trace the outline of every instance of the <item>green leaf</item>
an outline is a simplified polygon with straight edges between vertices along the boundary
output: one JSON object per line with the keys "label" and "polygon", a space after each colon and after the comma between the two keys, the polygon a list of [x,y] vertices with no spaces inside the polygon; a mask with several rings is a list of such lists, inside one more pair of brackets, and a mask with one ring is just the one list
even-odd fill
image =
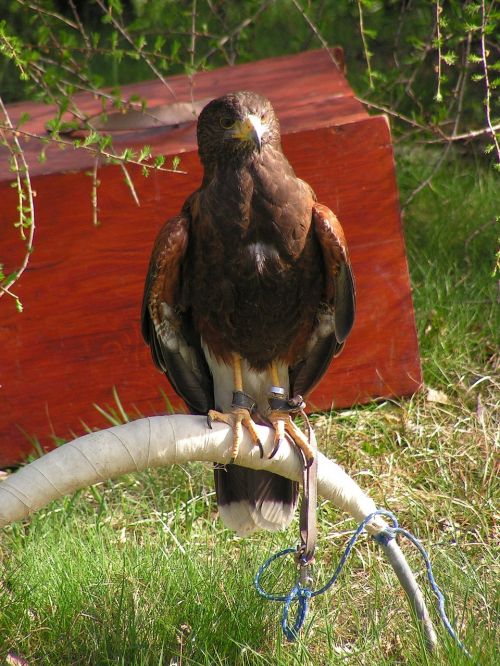
{"label": "green leaf", "polygon": [[141,148],[138,159],[140,162],[150,157],[151,155],[151,147],[147,145],[146,145]]}
{"label": "green leaf", "polygon": [[100,141],[100,137],[98,133],[94,130],[91,130],[83,142],[83,147],[87,147]]}
{"label": "green leaf", "polygon": [[157,36],[154,43],[154,47],[153,47],[155,52],[159,52],[162,50],[166,43],[166,39],[164,36],[160,35],[158,36]]}
{"label": "green leaf", "polygon": [[457,57],[455,53],[451,52],[443,54],[442,55],[442,59],[446,64],[451,66],[457,62]]}
{"label": "green leaf", "polygon": [[143,51],[142,50],[147,43],[147,41],[144,35],[140,35],[136,41],[135,42],[136,47],[139,51]]}
{"label": "green leaf", "polygon": [[112,136],[110,135],[102,135],[100,139],[99,144],[99,148],[101,151],[105,151],[112,143]]}
{"label": "green leaf", "polygon": [[113,10],[118,14],[121,15],[123,12],[123,8],[122,4],[120,0],[109,0],[109,8]]}
{"label": "green leaf", "polygon": [[30,119],[30,114],[26,112],[23,112],[20,117],[17,124],[17,127],[20,127]]}

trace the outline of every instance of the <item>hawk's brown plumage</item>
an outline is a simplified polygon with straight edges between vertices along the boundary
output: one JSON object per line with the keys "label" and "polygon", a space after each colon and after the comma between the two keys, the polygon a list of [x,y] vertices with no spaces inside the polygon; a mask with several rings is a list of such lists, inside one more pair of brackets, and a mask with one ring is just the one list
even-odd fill
{"label": "hawk's brown plumage", "polygon": [[[343,231],[333,212],[316,202],[311,188],[296,176],[281,150],[279,124],[269,101],[252,92],[239,92],[216,99],[205,107],[198,120],[199,153],[205,171],[202,186],[187,199],[180,214],[166,222],[155,243],[145,287],[142,315],[144,337],[150,346],[155,364],[164,371],[173,386],[194,413],[207,413],[209,409],[230,410],[232,393],[229,368],[234,353],[242,357],[244,390],[256,400],[258,411],[265,416],[272,363],[292,394],[306,395],[322,377],[332,357],[340,352],[353,324],[355,308],[354,284]],[[277,530],[291,519],[296,498],[296,485],[273,474],[229,466],[223,471],[216,471],[216,482],[221,512],[229,524],[244,533],[261,526]],[[231,516],[231,505],[237,503],[239,516]]]}

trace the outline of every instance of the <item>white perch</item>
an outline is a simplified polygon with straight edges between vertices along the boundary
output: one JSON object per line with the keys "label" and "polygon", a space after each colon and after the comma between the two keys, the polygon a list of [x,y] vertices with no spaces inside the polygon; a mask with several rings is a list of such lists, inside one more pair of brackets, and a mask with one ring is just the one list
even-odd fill
{"label": "white perch", "polygon": [[[144,469],[194,461],[229,463],[232,435],[231,430],[225,424],[214,424],[213,429],[208,429],[205,417],[171,415],[146,418],[83,436],[56,449],[19,470],[0,484],[0,527],[24,518],[54,500],[91,485]],[[318,461],[318,494],[328,499],[359,522],[377,509],[376,505],[344,471],[341,467],[320,453]],[[432,650],[437,639],[420,589],[395,539],[381,546],[395,571],[423,628],[428,646]],[[281,446],[273,459],[260,458],[259,450],[251,444],[247,435],[238,455],[238,464],[254,469],[267,469],[293,480],[301,480],[301,463],[296,451],[288,443]],[[264,427],[257,427],[265,451],[272,451],[273,431]],[[386,523],[378,517],[367,525],[367,531],[375,535],[386,528]]]}

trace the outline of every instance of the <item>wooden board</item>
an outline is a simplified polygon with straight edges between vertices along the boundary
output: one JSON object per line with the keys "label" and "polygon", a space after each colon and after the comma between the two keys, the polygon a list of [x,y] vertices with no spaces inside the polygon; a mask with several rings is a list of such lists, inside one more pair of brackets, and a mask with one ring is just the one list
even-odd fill
{"label": "wooden board", "polygon": [[[101,226],[95,229],[91,222],[91,178],[81,172],[40,174],[35,180],[37,215],[36,249],[27,272],[16,286],[26,310],[18,315],[9,299],[0,300],[0,465],[12,464],[32,449],[24,433],[38,437],[44,446],[51,446],[51,435],[66,437],[84,432],[83,421],[90,427],[102,427],[106,424],[92,404],[111,404],[114,386],[129,413],[154,414],[165,410],[159,387],[164,389],[174,404],[180,405],[162,375],[156,371],[140,335],[140,308],[144,278],[154,237],[165,218],[178,212],[186,196],[199,185],[201,171],[195,150],[183,153],[181,165],[188,175],[156,173],[147,178],[131,170],[142,206],[135,205],[118,166],[100,169],[99,201]],[[389,128],[385,118],[361,115],[348,122],[285,132],[282,145],[297,174],[313,185],[319,200],[334,209],[346,231],[357,282],[358,316],[344,353],[334,362],[326,378],[311,397],[310,405],[316,408],[343,407],[380,397],[412,394],[420,385],[421,375],[405,253],[401,229]],[[6,181],[0,183],[0,245],[3,257],[14,257],[21,251],[10,222],[15,219],[16,193]]]}
{"label": "wooden board", "polygon": [[[308,129],[340,124],[366,118],[369,114],[356,99],[345,78],[337,69],[326,50],[307,52],[293,56],[285,56],[196,74],[193,90],[186,76],[176,76],[166,79],[175,98],[160,81],[150,81],[122,87],[122,97],[127,99],[134,94],[148,100],[148,108],[175,102],[190,102],[192,92],[195,100],[208,100],[230,91],[246,89],[258,92],[271,100],[279,118],[283,134]],[[114,143],[117,148],[150,145],[154,154],[174,155],[197,150],[195,122],[190,125],[169,129],[155,129],[114,134]],[[35,139],[29,139],[24,145],[32,176],[76,170],[81,171],[93,166],[94,156],[90,153],[70,149],[62,150],[60,146],[48,146],[44,163],[38,160],[41,144]],[[56,115],[52,107],[38,103],[10,104],[9,113],[14,124],[24,114],[28,113],[31,119],[22,125],[23,131],[44,135],[46,123]],[[76,103],[82,112],[92,115],[102,111],[102,102],[91,95],[83,93],[75,96]],[[11,178],[6,150],[0,145],[0,181]]]}

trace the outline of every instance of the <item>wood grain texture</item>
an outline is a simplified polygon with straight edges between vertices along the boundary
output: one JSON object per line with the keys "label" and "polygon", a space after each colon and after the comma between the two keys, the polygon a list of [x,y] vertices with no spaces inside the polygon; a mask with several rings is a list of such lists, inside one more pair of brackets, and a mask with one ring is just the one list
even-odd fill
{"label": "wood grain texture", "polygon": [[[44,446],[51,446],[51,434],[66,437],[84,432],[82,421],[90,427],[103,427],[105,423],[92,404],[112,404],[112,386],[116,387],[124,405],[130,413],[155,414],[166,410],[158,389],[163,388],[176,406],[180,404],[162,376],[155,368],[140,334],[140,310],[144,280],[154,239],[165,218],[178,213],[186,196],[200,184],[201,170],[196,152],[187,150],[182,156],[181,166],[188,175],[156,173],[145,179],[136,169],[131,171],[141,204],[135,205],[118,166],[100,169],[99,208],[100,228],[91,224],[91,178],[83,172],[52,173],[34,178],[37,210],[36,247],[29,268],[16,286],[26,310],[18,315],[10,298],[0,302],[0,464],[7,465],[19,460],[32,449],[24,433],[37,436]],[[344,349],[310,400],[311,408],[343,407],[384,396],[410,395],[420,386],[421,376],[405,252],[401,229],[389,128],[385,117],[368,117],[364,112],[352,121],[296,130],[283,134],[284,151],[298,174],[312,185],[320,202],[334,210],[345,231],[357,284],[358,319]],[[7,182],[0,182],[0,243],[2,258],[13,264],[23,251],[12,225],[16,215],[16,193]],[[244,83],[253,88],[250,69]],[[288,100],[295,93],[287,89]]]}
{"label": "wood grain texture", "polygon": [[[283,133],[350,122],[367,117],[367,112],[356,99],[346,80],[338,70],[325,50],[307,52],[293,56],[286,56],[195,74],[193,94],[195,100],[209,100],[231,91],[252,90],[269,98],[275,107]],[[150,145],[154,154],[174,155],[196,150],[196,127],[194,122],[177,128],[156,128],[135,132],[119,132],[114,135],[115,149]],[[34,139],[22,142],[33,176],[87,169],[93,165],[93,155],[82,151],[75,152],[72,148],[63,149],[59,146],[48,146],[44,163],[39,163],[40,142]],[[150,107],[191,100],[191,88],[187,77],[179,75],[167,79],[175,98],[160,81],[151,81],[122,87],[122,97],[126,99],[133,95],[146,99]],[[45,124],[56,115],[52,107],[38,103],[22,103],[9,105],[9,113],[14,124],[26,112],[31,118],[22,125],[22,129],[40,135],[46,135]],[[91,116],[102,111],[101,101],[88,93],[75,95],[76,103],[82,112]],[[0,180],[11,179],[5,147],[0,146]]]}

